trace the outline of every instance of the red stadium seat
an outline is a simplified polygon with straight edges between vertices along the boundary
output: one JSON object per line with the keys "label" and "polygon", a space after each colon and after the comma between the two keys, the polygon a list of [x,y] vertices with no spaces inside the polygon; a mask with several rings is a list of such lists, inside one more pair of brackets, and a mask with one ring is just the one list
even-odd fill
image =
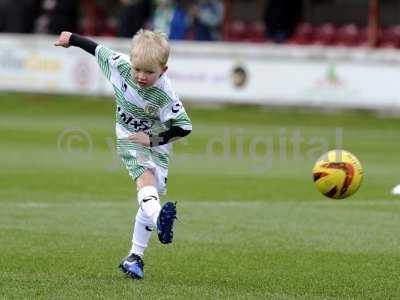
{"label": "red stadium seat", "polygon": [[353,47],[358,46],[361,44],[361,38],[360,29],[354,24],[349,24],[342,26],[338,29],[337,34],[337,44],[341,46]]}
{"label": "red stadium seat", "polygon": [[234,20],[233,22],[229,23],[227,27],[227,31],[225,40],[233,42],[244,41],[246,37],[246,26],[244,21],[238,20]]}
{"label": "red stadium seat", "polygon": [[337,41],[337,33],[338,35],[337,29],[335,25],[331,23],[325,23],[315,29],[314,39],[314,43],[317,44],[329,46],[335,45]]}
{"label": "red stadium seat", "polygon": [[113,18],[109,17],[110,18],[107,18],[104,24],[101,28],[102,30],[100,33],[101,36],[105,36],[114,37],[117,35],[117,20]]}
{"label": "red stadium seat", "polygon": [[288,43],[304,45],[311,44],[313,40],[313,35],[314,31],[313,26],[309,23],[300,23],[295,30],[293,36],[289,39]]}
{"label": "red stadium seat", "polygon": [[390,48],[400,48],[400,25],[396,25],[391,27],[383,28],[381,31],[379,35],[378,44],[379,47]]}
{"label": "red stadium seat", "polygon": [[368,27],[361,27],[363,28],[359,28],[359,46],[368,46]]}
{"label": "red stadium seat", "polygon": [[266,41],[265,32],[265,23],[261,21],[253,21],[255,22],[250,22],[246,27],[246,40],[257,43],[265,42]]}

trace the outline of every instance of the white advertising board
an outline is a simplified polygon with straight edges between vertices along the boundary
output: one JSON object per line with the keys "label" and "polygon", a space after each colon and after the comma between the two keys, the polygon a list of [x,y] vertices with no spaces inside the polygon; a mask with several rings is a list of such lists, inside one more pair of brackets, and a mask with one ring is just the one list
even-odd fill
{"label": "white advertising board", "polygon": [[[176,90],[183,100],[198,102],[253,103],[275,105],[319,106],[347,107],[381,109],[400,109],[400,85],[396,83],[400,75],[400,53],[396,50],[381,50],[286,46],[241,44],[183,42],[173,42],[168,73]],[[101,95],[112,95],[112,89],[105,79],[92,56],[77,48],[62,49],[53,46],[56,37],[48,36],[1,34],[0,39],[0,90]],[[121,52],[128,53],[130,41],[123,39],[95,39],[100,43]]]}

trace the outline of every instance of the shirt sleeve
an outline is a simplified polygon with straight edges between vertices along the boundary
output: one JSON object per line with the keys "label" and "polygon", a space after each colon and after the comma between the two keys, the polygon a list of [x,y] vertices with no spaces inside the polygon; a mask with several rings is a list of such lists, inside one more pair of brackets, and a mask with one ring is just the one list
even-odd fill
{"label": "shirt sleeve", "polygon": [[69,40],[69,44],[72,46],[80,47],[80,48],[93,55],[95,55],[95,50],[98,45],[96,42],[86,37],[82,36],[78,34],[72,33]]}
{"label": "shirt sleeve", "polygon": [[114,51],[113,50],[103,46],[104,45],[99,45],[96,47],[95,54],[99,67],[107,78],[108,79],[110,79],[111,75],[111,68],[116,67],[118,64],[121,57],[121,54]]}
{"label": "shirt sleeve", "polygon": [[192,130],[192,123],[183,106],[182,102],[178,99],[170,99],[173,100],[169,102],[160,110],[160,118],[161,122],[170,124],[170,127],[179,127],[185,130]]}

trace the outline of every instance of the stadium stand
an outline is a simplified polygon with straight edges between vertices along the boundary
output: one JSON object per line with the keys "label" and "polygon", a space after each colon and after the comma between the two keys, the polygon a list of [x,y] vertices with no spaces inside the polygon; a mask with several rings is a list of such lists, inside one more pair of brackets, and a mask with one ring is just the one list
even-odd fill
{"label": "stadium stand", "polygon": [[[383,1],[375,0],[350,2],[330,0],[321,1],[313,0],[302,0],[301,17],[294,29],[293,33],[279,41],[287,44],[306,45],[357,47],[371,46],[400,49],[400,2],[392,0]],[[223,24],[220,28],[222,41],[235,42],[266,43],[274,43],[272,37],[267,34],[270,28],[266,26],[266,16],[271,0],[224,0],[224,17]],[[120,14],[130,1],[123,0],[117,1],[106,0],[102,1],[92,0],[85,0],[80,2],[70,2],[79,5],[79,16],[77,32],[84,35],[97,36],[120,36]],[[36,17],[35,26],[29,25],[29,31],[22,28],[28,27],[21,23],[18,30],[11,29],[15,24],[7,24],[9,18],[3,18],[0,22],[0,31],[7,32],[34,33],[45,33],[54,34],[59,31],[59,27],[53,28],[49,25],[55,10],[61,10],[68,1],[54,0],[54,6],[49,6],[49,1],[42,0],[35,2],[36,9],[31,9],[32,17]],[[190,12],[194,5],[201,1],[173,0],[164,0],[173,4],[178,2]],[[144,18],[142,26],[151,28],[151,14]],[[4,11],[11,5],[12,1],[2,1],[1,6]],[[17,14],[13,20],[26,20],[32,23],[29,18],[22,18]],[[195,35],[190,30],[187,39],[195,39]],[[153,11],[157,4],[157,0],[153,0]],[[275,8],[275,12],[279,15],[286,15],[279,11]],[[374,24],[377,28],[371,28]]]}

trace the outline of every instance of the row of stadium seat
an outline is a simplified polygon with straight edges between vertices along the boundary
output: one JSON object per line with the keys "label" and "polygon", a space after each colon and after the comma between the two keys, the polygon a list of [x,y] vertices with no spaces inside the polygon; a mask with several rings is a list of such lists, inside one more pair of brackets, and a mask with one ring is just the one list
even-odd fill
{"label": "row of stadium seat", "polygon": [[[286,42],[290,44],[311,45],[342,46],[353,47],[366,46],[368,38],[368,31],[367,27],[360,27],[354,24],[348,24],[341,26],[336,26],[331,23],[327,23],[317,26],[307,23],[300,23],[295,30],[294,33]],[[271,42],[266,36],[266,29],[264,23],[260,21],[248,23],[241,21],[232,21],[227,27],[224,38],[225,41],[238,42],[254,42],[258,43]],[[378,32],[378,47],[393,48],[400,48],[400,25],[390,26],[391,27],[381,28]]]}
{"label": "row of stadium seat", "polygon": [[247,23],[243,21],[239,20],[235,20],[228,24],[225,30],[224,35],[224,40],[231,42],[265,42],[267,41],[265,33],[265,25],[263,21],[256,21]]}

